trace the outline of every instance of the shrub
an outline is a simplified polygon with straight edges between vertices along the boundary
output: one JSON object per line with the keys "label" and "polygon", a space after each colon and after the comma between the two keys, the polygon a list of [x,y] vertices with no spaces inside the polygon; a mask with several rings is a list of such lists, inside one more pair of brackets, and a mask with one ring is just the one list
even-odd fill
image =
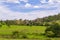
{"label": "shrub", "polygon": [[25,31],[27,30],[24,30],[20,32],[20,36],[18,37],[23,38],[28,38],[27,34],[28,35]]}
{"label": "shrub", "polygon": [[48,36],[52,37],[56,37],[60,36],[60,25],[57,23],[53,23],[55,24],[50,25],[50,27],[49,27],[45,30],[45,34]]}
{"label": "shrub", "polygon": [[0,22],[0,27],[2,27],[2,24]]}
{"label": "shrub", "polygon": [[54,33],[51,31],[47,31],[46,34],[46,36],[50,37],[54,37],[55,33]]}
{"label": "shrub", "polygon": [[22,38],[28,38],[26,34],[24,34],[23,33]]}
{"label": "shrub", "polygon": [[14,31],[12,35],[12,38],[28,38],[26,33],[15,31]]}
{"label": "shrub", "polygon": [[8,27],[12,26],[8,23],[8,24],[5,25]]}
{"label": "shrub", "polygon": [[12,38],[19,38],[19,32],[18,31],[14,31],[12,34]]}

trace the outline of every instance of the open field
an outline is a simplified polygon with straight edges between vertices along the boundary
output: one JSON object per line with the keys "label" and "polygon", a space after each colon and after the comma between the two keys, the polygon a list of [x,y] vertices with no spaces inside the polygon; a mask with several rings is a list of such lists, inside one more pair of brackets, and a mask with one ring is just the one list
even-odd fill
{"label": "open field", "polygon": [[49,38],[43,35],[42,35],[45,31],[46,27],[44,26],[22,26],[12,25],[9,27],[5,25],[4,24],[1,28],[0,26],[0,35],[11,35],[14,31],[18,31],[23,34],[25,34],[29,37],[24,39],[22,38],[20,39],[19,37],[19,39],[7,38],[0,37],[0,40],[60,40],[60,38]]}
{"label": "open field", "polygon": [[0,28],[0,34],[11,34],[11,32],[15,31],[19,31],[32,33],[36,32],[39,33],[44,33],[44,30],[47,28],[44,26],[19,26],[13,25],[9,27],[5,25],[1,27]]}
{"label": "open field", "polygon": [[43,31],[47,28],[43,26],[19,26],[13,25],[10,27],[9,27],[5,25],[1,27],[0,30],[0,35],[11,35],[13,33],[11,32],[18,31],[21,33],[24,33],[28,35],[28,38],[44,38],[46,36],[39,35],[45,32]]}

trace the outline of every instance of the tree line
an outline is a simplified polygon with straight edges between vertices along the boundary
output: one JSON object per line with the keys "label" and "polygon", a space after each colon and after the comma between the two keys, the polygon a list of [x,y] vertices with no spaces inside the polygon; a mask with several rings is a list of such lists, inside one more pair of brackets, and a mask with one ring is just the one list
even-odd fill
{"label": "tree line", "polygon": [[13,25],[18,25],[31,26],[39,26],[48,25],[50,21],[51,22],[57,22],[55,21],[60,20],[60,14],[56,15],[55,15],[42,18],[38,18],[33,20],[25,20],[27,19],[23,20],[22,19],[16,20],[6,20],[4,21],[0,20],[0,24]]}

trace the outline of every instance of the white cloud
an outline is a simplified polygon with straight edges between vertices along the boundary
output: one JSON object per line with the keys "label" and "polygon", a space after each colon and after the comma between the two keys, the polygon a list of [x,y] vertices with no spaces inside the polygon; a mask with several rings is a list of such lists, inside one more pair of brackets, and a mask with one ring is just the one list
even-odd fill
{"label": "white cloud", "polygon": [[52,1],[59,2],[60,2],[60,0],[54,0]]}
{"label": "white cloud", "polygon": [[13,3],[21,3],[17,0],[0,0],[0,2],[7,2],[10,3],[8,2]]}
{"label": "white cloud", "polygon": [[28,0],[19,0],[21,1],[28,2]]}
{"label": "white cloud", "polygon": [[47,3],[46,0],[40,0],[41,3]]}
{"label": "white cloud", "polygon": [[40,0],[41,3],[45,3],[54,4],[56,1],[56,3],[60,2],[60,0],[49,0],[47,3],[46,0]]}
{"label": "white cloud", "polygon": [[7,0],[7,2],[18,3],[20,2],[17,0]]}
{"label": "white cloud", "polygon": [[33,8],[40,8],[40,6],[33,6]]}
{"label": "white cloud", "polygon": [[28,3],[26,3],[25,7],[27,8],[32,7],[32,5]]}
{"label": "white cloud", "polygon": [[[4,6],[0,5],[0,19],[6,20],[4,19],[10,19],[21,18],[22,15],[23,17],[23,15],[17,12],[14,12],[10,10]],[[19,18],[19,16],[20,16],[20,17]]]}

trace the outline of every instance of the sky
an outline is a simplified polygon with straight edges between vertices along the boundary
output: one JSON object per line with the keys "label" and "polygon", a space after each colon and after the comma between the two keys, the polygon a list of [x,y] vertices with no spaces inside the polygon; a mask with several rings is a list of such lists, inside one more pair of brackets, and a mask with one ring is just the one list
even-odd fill
{"label": "sky", "polygon": [[0,0],[0,20],[6,20],[19,19],[25,19],[32,20],[38,18],[47,17],[45,16],[55,15],[59,13],[60,13],[60,0]]}

